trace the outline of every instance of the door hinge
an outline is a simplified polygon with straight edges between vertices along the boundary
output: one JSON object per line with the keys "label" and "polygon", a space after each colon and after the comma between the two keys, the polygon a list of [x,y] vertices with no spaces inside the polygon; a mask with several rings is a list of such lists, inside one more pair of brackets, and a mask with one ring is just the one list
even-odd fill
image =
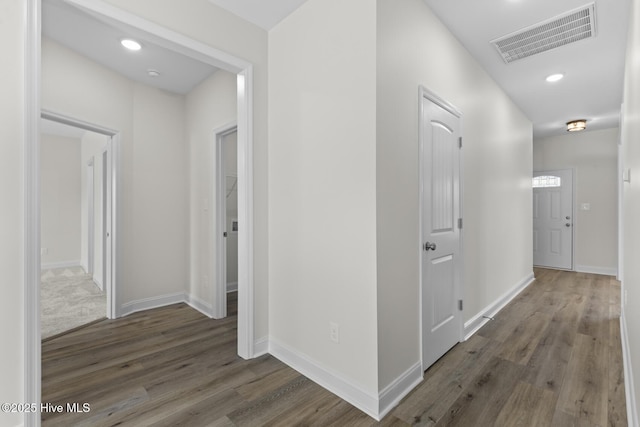
{"label": "door hinge", "polygon": [[459,300],[458,302],[459,310],[462,311],[463,309],[463,300]]}
{"label": "door hinge", "polygon": [[458,218],[458,228],[461,229],[463,228],[463,222],[462,218]]}
{"label": "door hinge", "polygon": [[458,140],[459,144],[459,147],[461,150],[462,146],[462,137],[459,137],[459,142]]}

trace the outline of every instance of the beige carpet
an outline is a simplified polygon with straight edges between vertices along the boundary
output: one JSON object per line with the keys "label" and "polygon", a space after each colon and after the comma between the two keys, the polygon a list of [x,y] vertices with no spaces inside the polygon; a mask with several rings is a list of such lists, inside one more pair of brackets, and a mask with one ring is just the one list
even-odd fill
{"label": "beige carpet", "polygon": [[45,270],[41,271],[41,335],[43,339],[80,326],[106,316],[106,294],[99,289],[90,276],[80,267]]}

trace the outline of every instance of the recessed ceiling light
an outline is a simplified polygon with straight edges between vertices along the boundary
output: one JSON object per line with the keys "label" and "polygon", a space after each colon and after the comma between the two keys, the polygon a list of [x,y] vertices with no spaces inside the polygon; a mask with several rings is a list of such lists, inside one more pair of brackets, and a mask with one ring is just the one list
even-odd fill
{"label": "recessed ceiling light", "polygon": [[556,82],[560,80],[564,77],[564,75],[560,73],[556,73],[558,74],[553,74],[546,77],[546,81],[549,82]]}
{"label": "recessed ceiling light", "polygon": [[122,41],[121,39],[121,44],[126,48],[133,51],[137,51],[141,49],[141,47],[142,47],[140,43],[134,40],[130,39],[123,39]]}
{"label": "recessed ceiling light", "polygon": [[153,77],[159,77],[161,73],[157,70],[153,69],[148,69],[147,72],[148,76]]}

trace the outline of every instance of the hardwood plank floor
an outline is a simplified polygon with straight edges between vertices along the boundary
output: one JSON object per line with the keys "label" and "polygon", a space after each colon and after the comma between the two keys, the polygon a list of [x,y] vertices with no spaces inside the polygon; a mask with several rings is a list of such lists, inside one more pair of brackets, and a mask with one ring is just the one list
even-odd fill
{"label": "hardwood plank floor", "polygon": [[269,355],[245,362],[236,355],[236,299],[230,294],[228,319],[211,320],[183,304],[138,313],[113,321],[105,320],[42,343],[42,400],[51,404],[90,403],[90,412],[43,412],[43,426],[283,426],[300,425],[373,426],[627,426],[619,322],[620,285],[612,277],[541,269],[535,269],[536,280],[468,341],[457,345],[425,372],[424,381],[379,423]]}

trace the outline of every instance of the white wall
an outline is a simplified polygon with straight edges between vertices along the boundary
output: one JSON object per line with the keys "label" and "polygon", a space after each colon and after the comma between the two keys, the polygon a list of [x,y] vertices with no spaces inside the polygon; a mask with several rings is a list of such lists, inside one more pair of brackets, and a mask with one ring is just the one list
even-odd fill
{"label": "white wall", "polygon": [[[375,81],[375,3],[368,0],[310,0],[269,32],[269,331],[271,342],[287,348],[298,357],[310,359],[317,366],[377,397],[378,391],[377,356],[376,274],[375,113],[376,96]],[[330,321],[340,325],[340,344],[330,341]]]}
{"label": "white wall", "polygon": [[41,194],[41,247],[47,250],[41,256],[41,263],[44,268],[52,268],[64,265],[80,265],[81,254],[81,139],[41,134],[41,166],[40,170]]}
{"label": "white wall", "polygon": [[118,260],[119,274],[119,304],[184,291],[187,282],[188,230],[187,150],[184,138],[183,97],[176,97],[131,81],[44,37],[42,48],[42,106],[46,109],[121,132],[122,200],[120,213],[121,226],[119,237],[122,244],[122,251]]}
{"label": "white wall", "polygon": [[133,116],[132,179],[124,183],[126,195],[128,184],[131,197],[133,234],[127,242],[132,258],[128,270],[130,283],[124,283],[122,287],[134,285],[129,295],[134,300],[146,298],[149,294],[162,295],[185,291],[188,281],[189,229],[188,146],[185,141],[184,96],[171,94],[145,85],[135,84],[133,94]]}
{"label": "white wall", "polygon": [[[624,191],[623,198],[624,202],[623,213],[624,229],[623,288],[627,293],[627,298],[623,306],[623,319],[626,323],[627,333],[623,338],[628,338],[629,360],[633,369],[633,375],[628,377],[629,372],[625,372],[625,382],[635,384],[635,409],[640,408],[640,264],[637,260],[640,256],[640,189],[640,0],[633,0],[630,18],[624,86],[623,126],[621,130],[623,145],[623,170],[631,170],[631,182],[624,184]],[[635,422],[638,421],[637,412]]]}
{"label": "white wall", "polygon": [[532,273],[531,202],[532,124],[442,24],[421,0],[377,0],[377,162],[378,304],[379,388],[383,388],[420,360],[419,321],[419,184],[418,89],[421,84],[454,105],[462,112],[463,158],[463,184],[464,320],[470,319]]}
{"label": "white wall", "polygon": [[[575,259],[574,269],[578,271],[615,275],[617,270],[617,150],[619,129],[611,129],[573,133],[533,140],[533,170],[573,169],[575,173],[574,191],[575,195],[574,215]],[[581,209],[582,203],[590,203],[590,210],[586,211]]]}
{"label": "white wall", "polygon": [[[0,335],[3,341],[0,353],[0,402],[23,402],[24,384],[24,312],[23,308],[24,278],[23,270],[24,260],[24,242],[23,238],[24,220],[24,150],[24,78],[25,72],[24,59],[25,55],[24,18],[26,7],[26,1],[0,0],[0,49],[7,59],[4,64],[0,84],[0,115],[2,122],[0,129],[0,269],[2,273],[2,288],[3,296],[0,300]],[[0,412],[0,425],[15,426],[21,423],[22,414]]]}
{"label": "white wall", "polygon": [[254,259],[255,303],[254,334],[257,339],[266,337],[268,333],[268,284],[267,197],[267,33],[262,29],[204,0],[185,0],[178,2],[171,0],[137,1],[123,0],[105,0],[110,4],[209,45],[251,62],[254,67],[254,109],[253,113],[254,127],[253,167],[254,179],[253,185],[254,193]]}
{"label": "white wall", "polygon": [[211,231],[216,221],[214,174],[214,167],[216,160],[215,139],[214,130],[236,120],[237,102],[236,75],[225,71],[219,70],[192,90],[186,97],[185,107],[186,111],[187,140],[189,145],[190,175],[190,294],[211,307],[216,305],[215,293],[211,292],[215,279],[213,264],[217,254],[212,253]]}

